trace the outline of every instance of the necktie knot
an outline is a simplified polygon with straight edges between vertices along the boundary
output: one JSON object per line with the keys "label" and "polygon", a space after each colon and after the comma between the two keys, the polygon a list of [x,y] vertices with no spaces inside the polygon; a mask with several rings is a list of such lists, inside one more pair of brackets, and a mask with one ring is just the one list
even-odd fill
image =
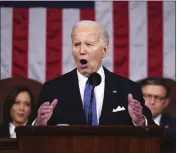
{"label": "necktie knot", "polygon": [[87,81],[85,87],[85,88],[89,88],[87,89],[91,90],[93,86],[90,84],[88,80]]}

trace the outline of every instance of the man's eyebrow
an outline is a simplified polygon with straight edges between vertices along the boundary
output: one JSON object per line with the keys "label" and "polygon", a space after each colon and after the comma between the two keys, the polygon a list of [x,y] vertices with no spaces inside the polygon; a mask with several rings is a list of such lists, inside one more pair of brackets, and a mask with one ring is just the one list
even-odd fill
{"label": "man's eyebrow", "polygon": [[95,43],[97,41],[84,41],[87,43]]}
{"label": "man's eyebrow", "polygon": [[75,43],[79,43],[81,41],[79,40],[74,40],[71,42]]}

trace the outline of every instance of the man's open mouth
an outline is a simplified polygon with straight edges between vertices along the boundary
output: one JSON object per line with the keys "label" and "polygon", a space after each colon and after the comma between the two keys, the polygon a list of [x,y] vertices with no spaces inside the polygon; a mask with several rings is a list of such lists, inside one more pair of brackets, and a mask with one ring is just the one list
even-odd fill
{"label": "man's open mouth", "polygon": [[87,67],[88,63],[87,60],[83,59],[81,59],[80,62],[80,66],[83,68]]}

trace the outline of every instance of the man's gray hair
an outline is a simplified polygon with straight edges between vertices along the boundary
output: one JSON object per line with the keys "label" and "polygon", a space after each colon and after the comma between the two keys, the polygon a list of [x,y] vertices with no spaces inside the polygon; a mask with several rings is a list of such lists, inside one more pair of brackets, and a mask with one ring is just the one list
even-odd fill
{"label": "man's gray hair", "polygon": [[104,27],[104,26],[99,23],[95,21],[89,20],[82,20],[78,22],[73,26],[72,30],[72,34],[73,32],[76,27],[83,26],[99,26],[100,28],[103,41],[103,43],[109,44],[109,36],[107,31]]}

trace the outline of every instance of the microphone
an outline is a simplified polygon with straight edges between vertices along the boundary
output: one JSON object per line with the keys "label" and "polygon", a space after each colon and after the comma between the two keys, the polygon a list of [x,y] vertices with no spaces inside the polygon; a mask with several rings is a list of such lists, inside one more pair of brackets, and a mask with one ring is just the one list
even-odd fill
{"label": "microphone", "polygon": [[88,80],[91,86],[92,85],[93,86],[91,91],[91,95],[89,108],[88,115],[88,125],[92,125],[92,106],[93,102],[94,88],[100,84],[101,82],[101,77],[98,73],[94,72],[90,74]]}

